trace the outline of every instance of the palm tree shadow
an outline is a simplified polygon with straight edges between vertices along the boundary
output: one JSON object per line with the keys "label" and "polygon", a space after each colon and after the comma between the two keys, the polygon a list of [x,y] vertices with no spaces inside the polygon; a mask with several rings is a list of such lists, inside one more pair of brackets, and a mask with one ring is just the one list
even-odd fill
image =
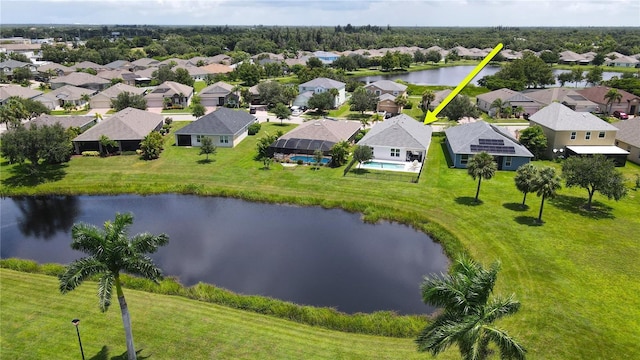
{"label": "palm tree shadow", "polygon": [[66,164],[45,164],[39,165],[37,169],[34,169],[31,165],[25,164],[20,164],[10,169],[9,171],[12,175],[3,182],[10,187],[32,187],[47,182],[55,182],[63,179],[66,174],[65,168],[69,166]]}
{"label": "palm tree shadow", "polygon": [[585,198],[563,195],[559,195],[549,201],[552,205],[562,210],[593,219],[614,219],[615,217],[612,212],[613,208],[598,201],[592,201],[591,211],[585,208],[586,202]]}
{"label": "palm tree shadow", "polygon": [[[88,359],[93,360],[127,360],[128,358],[127,353],[126,351],[120,355],[109,357],[109,348],[105,345],[103,345],[103,346],[99,352],[95,355],[92,357]],[[146,356],[141,356],[140,353],[144,350],[142,349],[136,351],[137,357],[139,359],[146,359],[150,358],[150,355]]]}
{"label": "palm tree shadow", "polygon": [[529,206],[525,204],[526,205],[524,205],[520,203],[505,203],[504,202],[503,207],[509,210],[514,211],[520,212],[525,211],[529,209]]}
{"label": "palm tree shadow", "polygon": [[537,218],[532,216],[518,216],[513,219],[518,223],[518,224],[530,226],[542,226],[544,222],[539,222]]}
{"label": "palm tree shadow", "polygon": [[455,197],[455,202],[461,205],[470,206],[478,206],[483,204],[483,201],[479,199],[477,200],[473,197]]}

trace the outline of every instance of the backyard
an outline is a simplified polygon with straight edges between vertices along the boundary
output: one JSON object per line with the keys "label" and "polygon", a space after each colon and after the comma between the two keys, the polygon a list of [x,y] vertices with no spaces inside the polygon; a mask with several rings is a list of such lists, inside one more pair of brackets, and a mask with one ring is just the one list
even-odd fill
{"label": "backyard", "polygon": [[[479,204],[472,202],[476,183],[462,170],[449,168],[440,135],[434,137],[418,184],[368,179],[356,176],[342,177],[344,167],[333,169],[324,166],[317,172],[306,166],[288,172],[277,162],[268,171],[254,158],[257,139],[267,133],[290,130],[293,125],[264,123],[258,136],[250,136],[234,149],[220,148],[210,164],[199,164],[198,148],[173,147],[173,134],[166,136],[165,150],[157,161],[142,161],[136,155],[101,158],[74,157],[69,164],[48,168],[33,176],[13,165],[2,162],[0,194],[4,196],[43,194],[191,193],[201,195],[242,197],[251,200],[337,207],[362,213],[365,221],[388,219],[408,224],[439,239],[450,256],[463,251],[485,264],[501,259],[502,267],[495,291],[500,294],[514,293],[523,305],[519,313],[498,323],[527,347],[531,359],[640,358],[637,336],[640,331],[640,269],[637,230],[640,226],[640,192],[632,190],[618,203],[596,194],[594,211],[583,210],[587,195],[584,189],[560,189],[558,197],[546,203],[542,227],[535,223],[541,198],[530,195],[525,209],[518,207],[523,198],[514,185],[512,172],[499,171],[493,179],[483,182]],[[280,358],[299,358],[313,352],[319,358],[417,358],[411,339],[385,339],[328,331],[244,312],[170,297],[151,296],[129,291],[138,346],[153,358],[171,358],[175,352],[193,358],[261,358],[266,354]],[[70,294],[61,299],[53,277],[16,274],[2,269],[2,354],[13,354],[41,349],[61,340],[61,331],[65,331],[65,341],[73,342],[73,330],[53,323],[52,316],[71,317],[71,309],[79,309],[99,323],[98,329],[107,335],[97,346],[107,345],[115,355],[124,351],[117,308],[104,315],[98,313],[93,285],[84,286],[78,294]],[[48,326],[38,330],[48,340],[39,344],[17,326],[42,317],[44,312]],[[629,188],[633,186],[640,167],[629,162],[622,170]],[[57,358],[71,358],[68,344],[51,347]],[[459,354],[453,348],[441,358],[456,358]],[[26,302],[17,300],[22,291],[32,300]],[[559,167],[555,162],[535,162],[539,165]],[[174,122],[173,132],[187,123]],[[370,346],[373,352],[360,350],[362,346]]]}

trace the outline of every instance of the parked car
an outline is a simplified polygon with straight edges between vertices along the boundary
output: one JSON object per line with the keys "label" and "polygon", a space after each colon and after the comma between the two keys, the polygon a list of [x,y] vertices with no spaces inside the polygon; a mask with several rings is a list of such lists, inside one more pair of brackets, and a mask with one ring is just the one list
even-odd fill
{"label": "parked car", "polygon": [[614,111],[613,114],[613,116],[619,119],[623,120],[627,120],[629,117],[627,116],[629,115],[624,112],[618,111]]}
{"label": "parked car", "polygon": [[250,107],[249,113],[252,114],[256,114],[256,110],[258,110],[254,107],[252,107],[251,109]]}

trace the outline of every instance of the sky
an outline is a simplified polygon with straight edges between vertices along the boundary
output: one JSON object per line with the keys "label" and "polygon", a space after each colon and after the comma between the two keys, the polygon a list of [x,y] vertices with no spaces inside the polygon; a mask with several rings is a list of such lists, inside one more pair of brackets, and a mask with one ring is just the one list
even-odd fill
{"label": "sky", "polygon": [[406,0],[201,0],[0,0],[0,24],[75,24],[200,25],[331,26],[341,25],[416,26],[455,26],[459,27],[492,26],[548,27],[563,26],[631,26],[640,27],[640,0]]}

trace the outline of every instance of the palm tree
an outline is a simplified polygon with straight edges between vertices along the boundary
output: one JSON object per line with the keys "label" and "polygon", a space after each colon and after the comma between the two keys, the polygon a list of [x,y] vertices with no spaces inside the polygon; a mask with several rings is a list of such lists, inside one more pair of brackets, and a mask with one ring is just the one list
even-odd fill
{"label": "palm tree", "polygon": [[489,347],[490,343],[495,343],[502,359],[525,359],[526,349],[503,330],[492,325],[497,319],[516,313],[521,305],[512,295],[506,298],[495,297],[489,301],[489,297],[492,293],[500,266],[499,262],[493,263],[489,269],[485,269],[479,264],[464,256],[456,261],[450,274],[426,278],[421,285],[423,301],[427,304],[443,308],[442,312],[428,325],[423,329],[416,340],[419,351],[428,351],[434,356],[445,350],[454,343],[458,345],[462,358],[466,360],[482,360],[488,358],[492,351]]}
{"label": "palm tree", "polygon": [[557,190],[561,188],[561,181],[560,177],[556,176],[554,168],[550,167],[545,167],[540,170],[537,178],[536,178],[534,186],[537,193],[537,196],[541,196],[541,203],[539,213],[538,222],[542,222],[541,218],[543,210],[544,203],[546,198],[551,198],[555,197]]}
{"label": "palm tree", "polygon": [[398,108],[398,113],[400,113],[404,107],[408,104],[409,101],[408,100],[404,95],[400,94],[394,100],[394,102]]}
{"label": "palm tree", "polygon": [[612,107],[614,101],[618,103],[620,103],[622,98],[622,94],[616,89],[612,88],[604,95],[604,99],[608,100],[607,101],[607,105],[609,106],[609,113],[611,113]]}
{"label": "palm tree", "polygon": [[330,87],[329,92],[333,98],[333,103],[335,104],[332,106],[336,106],[336,98],[337,98],[339,94],[339,90],[336,88],[331,88]]}
{"label": "palm tree", "polygon": [[232,92],[235,94],[236,98],[236,107],[239,108],[240,106],[240,93],[243,87],[241,85],[237,84],[232,88]]}
{"label": "palm tree", "polygon": [[515,184],[518,190],[524,193],[522,204],[523,208],[525,205],[526,199],[528,192],[534,192],[537,190],[536,186],[536,182],[538,175],[538,169],[534,164],[529,163],[520,167],[516,170],[516,174],[514,178]]}
{"label": "palm tree", "polygon": [[486,152],[480,152],[474,156],[470,159],[467,165],[467,169],[468,173],[474,180],[478,179],[477,192],[476,191],[475,201],[478,202],[478,198],[482,179],[490,179],[494,176],[497,169],[497,165],[492,156]]}
{"label": "palm tree", "polygon": [[497,117],[499,118],[501,117],[502,109],[505,105],[505,104],[502,99],[498,98],[491,103],[490,108],[491,109],[495,108],[497,109],[496,112]]}
{"label": "palm tree", "polygon": [[436,96],[434,92],[431,90],[426,90],[422,95],[422,103],[424,106],[425,111],[428,111],[429,109],[430,104],[434,101]]}
{"label": "palm tree", "polygon": [[517,106],[514,110],[516,119],[517,118],[520,118],[521,114],[525,113],[524,112],[524,110],[523,106]]}
{"label": "palm tree", "polygon": [[66,267],[64,273],[59,276],[60,286],[60,291],[65,294],[73,290],[86,279],[99,274],[98,289],[99,305],[102,312],[107,311],[111,303],[112,291],[115,286],[121,312],[126,337],[128,360],[136,360],[136,354],[134,345],[129,312],[122,288],[120,277],[121,272],[137,275],[156,281],[162,279],[161,271],[147,254],[156,252],[159,246],[165,245],[169,240],[166,234],[154,235],[147,233],[138,234],[130,239],[127,234],[127,229],[133,222],[133,215],[116,213],[114,222],[105,221],[103,231],[92,225],[81,223],[74,224],[72,228],[72,239],[71,248],[89,254],[89,256],[74,261]]}
{"label": "palm tree", "polygon": [[88,94],[84,94],[81,96],[81,100],[85,102],[85,109],[88,110],[90,109],[90,96]]}

